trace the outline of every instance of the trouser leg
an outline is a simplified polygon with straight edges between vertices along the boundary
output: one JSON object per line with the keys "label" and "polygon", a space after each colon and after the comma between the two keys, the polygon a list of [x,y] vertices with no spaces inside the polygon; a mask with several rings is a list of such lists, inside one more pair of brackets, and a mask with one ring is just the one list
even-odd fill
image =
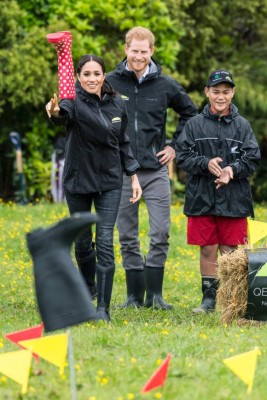
{"label": "trouser leg", "polygon": [[163,284],[165,268],[165,264],[168,252],[169,242],[168,244],[170,224],[170,206],[171,202],[170,191],[170,184],[167,172],[167,168],[164,167],[159,170],[146,173],[143,178],[143,196],[145,200],[149,215],[149,220],[150,232],[149,230],[150,241],[149,250],[146,258],[145,267],[145,276],[146,296],[145,307],[153,307],[157,309],[172,309],[172,306],[164,301],[162,295]]}
{"label": "trouser leg", "polygon": [[132,195],[131,182],[128,176],[124,175],[121,199],[116,223],[118,230],[121,249],[122,260],[123,266],[125,270],[143,270],[143,266],[144,262],[140,251],[139,230],[139,222],[138,218],[139,208],[139,202],[133,204],[128,201]]}
{"label": "trouser leg", "polygon": [[109,309],[112,293],[113,281],[115,268],[114,249],[113,243],[114,241],[114,229],[121,197],[121,189],[107,191],[100,194],[96,194],[94,200],[95,208],[100,220],[96,227],[96,245],[97,267],[97,319],[101,319],[106,321],[110,321]]}
{"label": "trouser leg", "polygon": [[125,272],[127,292],[127,299],[122,305],[122,307],[134,306],[139,307],[143,305],[144,301],[144,261],[140,251],[139,230],[139,222],[138,218],[139,202],[132,204],[128,201],[132,194],[131,182],[128,176],[124,175],[124,181],[122,191],[122,195],[116,224],[118,229],[121,248],[122,261]]}
{"label": "trouser leg", "polygon": [[[90,226],[87,227],[89,228],[85,230],[75,239],[75,255],[79,270],[82,276],[86,283],[90,293],[93,298],[97,297],[96,296],[96,285],[95,281],[96,269],[96,257],[95,253],[94,244],[92,241],[92,230]],[[66,191],[66,198],[70,214],[77,212],[91,212],[92,203],[94,198],[94,194],[73,194]]]}

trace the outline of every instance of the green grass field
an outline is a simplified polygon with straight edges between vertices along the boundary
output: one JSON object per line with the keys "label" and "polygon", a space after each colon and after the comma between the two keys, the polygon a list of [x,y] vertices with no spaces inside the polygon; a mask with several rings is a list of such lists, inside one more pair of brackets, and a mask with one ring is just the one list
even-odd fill
{"label": "green grass field", "polygon": [[[239,400],[244,399],[263,400],[267,398],[267,382],[266,378],[267,358],[267,330],[265,325],[258,327],[232,325],[228,326],[221,325],[219,312],[204,316],[194,316],[191,311],[193,307],[199,304],[201,298],[198,265],[198,248],[186,245],[186,220],[182,212],[182,204],[172,205],[172,222],[169,255],[166,267],[164,291],[164,298],[175,306],[173,311],[159,311],[148,309],[132,309],[122,310],[115,307],[125,300],[125,280],[121,262],[117,232],[115,232],[116,272],[111,309],[112,323],[84,323],[71,329],[74,349],[77,394],[78,400],[150,400],[154,399],[175,400]],[[0,204],[0,228],[1,232],[0,255],[0,354],[18,350],[16,346],[5,339],[4,334],[36,325],[41,322],[35,299],[31,259],[26,246],[24,234],[40,226],[45,227],[68,215],[67,206],[42,204],[23,206],[12,204]],[[38,364],[32,363],[28,392],[24,397],[28,399],[47,400],[71,400],[69,370],[66,365],[64,377],[59,376],[58,368],[41,359]],[[222,359],[254,349],[255,345],[259,347],[261,354],[258,358],[252,394],[248,396],[246,385],[223,364]],[[172,356],[168,376],[164,386],[145,394],[139,393],[142,387],[170,352]],[[21,386],[0,373],[0,400],[20,399]],[[147,213],[143,204],[140,211],[140,236],[144,255],[148,246]],[[267,217],[267,207],[256,206],[256,220],[265,221]],[[58,331],[51,334],[63,333],[65,331]]]}

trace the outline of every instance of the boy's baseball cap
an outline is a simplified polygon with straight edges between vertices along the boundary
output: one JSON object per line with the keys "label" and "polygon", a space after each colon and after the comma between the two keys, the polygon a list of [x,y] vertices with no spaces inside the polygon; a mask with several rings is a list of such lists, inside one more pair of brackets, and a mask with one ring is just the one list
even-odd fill
{"label": "boy's baseball cap", "polygon": [[224,70],[215,70],[217,71],[213,71],[210,75],[207,82],[207,87],[214,86],[221,83],[229,83],[233,88],[235,85],[233,81],[233,77],[232,74],[228,71]]}

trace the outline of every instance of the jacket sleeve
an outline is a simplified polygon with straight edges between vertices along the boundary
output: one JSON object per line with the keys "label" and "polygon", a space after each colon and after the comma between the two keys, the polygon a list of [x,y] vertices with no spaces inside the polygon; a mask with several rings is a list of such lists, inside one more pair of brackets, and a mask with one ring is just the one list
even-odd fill
{"label": "jacket sleeve", "polygon": [[189,122],[185,126],[182,132],[176,140],[175,145],[177,166],[187,172],[193,175],[205,175],[209,174],[208,166],[209,160],[206,156],[199,156],[196,150],[195,142],[193,134],[193,128]]}
{"label": "jacket sleeve", "polygon": [[121,161],[123,169],[126,173],[126,175],[130,176],[135,174],[140,167],[139,163],[137,161],[134,157],[130,146],[130,141],[128,136],[126,133],[126,129],[128,121],[127,113],[126,111],[126,107],[124,103],[121,103],[122,107],[123,107],[121,129],[119,139],[120,153]]}
{"label": "jacket sleeve", "polygon": [[240,155],[242,155],[231,164],[228,164],[232,167],[234,175],[234,179],[241,179],[246,178],[253,174],[259,164],[261,156],[259,146],[257,142],[256,138],[248,121],[245,121],[247,125],[243,128],[244,130],[244,135],[245,139],[241,147]]}
{"label": "jacket sleeve", "polygon": [[169,106],[177,113],[179,114],[178,124],[177,124],[173,139],[170,145],[175,149],[175,142],[178,137],[182,131],[184,127],[187,120],[194,116],[198,114],[198,110],[194,103],[184,89],[179,83],[172,79],[172,95]]}
{"label": "jacket sleeve", "polygon": [[58,117],[52,116],[51,116],[50,120],[53,124],[62,126],[66,126],[73,117],[74,111],[74,104],[73,100],[65,99],[61,101],[59,105],[60,109],[60,114]]}

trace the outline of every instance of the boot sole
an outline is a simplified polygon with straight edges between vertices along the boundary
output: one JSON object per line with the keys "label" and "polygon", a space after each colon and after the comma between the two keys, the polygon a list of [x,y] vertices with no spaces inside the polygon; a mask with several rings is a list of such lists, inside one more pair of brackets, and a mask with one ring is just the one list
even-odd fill
{"label": "boot sole", "polygon": [[213,309],[205,309],[207,310],[200,308],[195,308],[191,311],[195,314],[206,314],[216,311]]}

